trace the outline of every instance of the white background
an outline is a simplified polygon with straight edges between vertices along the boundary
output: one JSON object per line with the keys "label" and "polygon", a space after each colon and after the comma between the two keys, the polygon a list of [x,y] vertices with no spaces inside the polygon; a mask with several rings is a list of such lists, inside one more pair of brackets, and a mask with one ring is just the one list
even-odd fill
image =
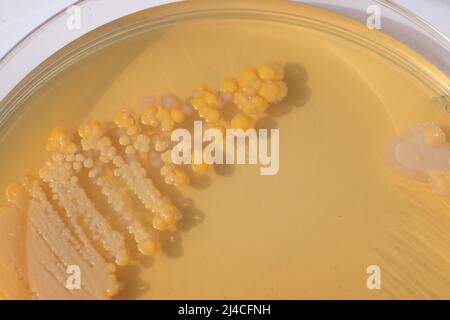
{"label": "white background", "polygon": [[[75,2],[75,0],[0,0],[0,57],[4,56],[18,41],[39,25],[50,17],[64,8]],[[444,34],[450,37],[450,0],[395,0],[397,3],[406,7],[433,25]],[[126,2],[131,0],[122,0]]]}

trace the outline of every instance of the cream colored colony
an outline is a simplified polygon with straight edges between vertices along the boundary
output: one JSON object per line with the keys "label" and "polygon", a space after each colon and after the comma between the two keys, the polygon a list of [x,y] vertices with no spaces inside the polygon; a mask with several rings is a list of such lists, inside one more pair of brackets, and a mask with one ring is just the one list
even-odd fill
{"label": "cream colored colony", "polygon": [[[144,101],[144,108],[138,119],[128,111],[121,111],[114,117],[114,123],[100,123],[91,119],[79,125],[78,136],[63,128],[56,128],[51,132],[45,148],[49,153],[49,160],[39,172],[39,178],[30,174],[22,182],[10,184],[6,193],[11,208],[0,216],[0,292],[2,297],[8,299],[106,299],[118,294],[120,286],[115,274],[117,266],[128,265],[130,258],[124,235],[125,231],[132,235],[140,252],[145,255],[153,255],[158,249],[158,233],[174,227],[181,214],[172,201],[158,190],[147,174],[147,170],[158,169],[167,184],[178,187],[190,183],[185,168],[172,164],[170,160],[171,145],[170,133],[196,112],[211,127],[223,130],[230,127],[234,129],[247,129],[253,127],[256,120],[261,117],[269,106],[282,100],[287,95],[287,86],[283,81],[284,71],[276,62],[243,70],[238,79],[228,78],[221,83],[219,92],[214,92],[202,84],[184,104],[173,94],[166,94],[159,102],[151,98]],[[90,197],[85,187],[86,181],[98,187],[121,224],[117,231]],[[66,288],[67,268],[70,264],[79,266],[83,276],[80,290],[70,290]],[[137,198],[152,218],[152,227],[147,227],[134,213],[130,198]],[[192,169],[197,175],[209,169],[207,164],[192,164]],[[229,120],[223,111],[225,107],[234,108],[233,114]]]}
{"label": "cream colored colony", "polygon": [[427,181],[430,185],[432,192],[440,196],[450,196],[450,145],[443,130],[433,123],[425,123],[413,125],[405,132],[400,134],[394,138],[387,145],[385,152],[387,162],[395,171],[418,180]]}

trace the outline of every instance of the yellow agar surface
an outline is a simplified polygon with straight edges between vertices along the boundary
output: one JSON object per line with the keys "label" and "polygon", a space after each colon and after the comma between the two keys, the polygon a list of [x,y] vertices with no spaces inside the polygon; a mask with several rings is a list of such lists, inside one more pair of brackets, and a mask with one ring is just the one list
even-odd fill
{"label": "yellow agar surface", "polygon": [[[398,177],[386,168],[381,157],[382,146],[388,138],[411,123],[433,121],[445,128],[450,125],[450,114],[432,102],[436,95],[409,73],[372,51],[337,36],[304,27],[276,22],[240,19],[202,19],[178,23],[150,31],[118,43],[86,58],[59,74],[23,103],[21,112],[14,116],[0,132],[0,189],[4,190],[9,183],[20,180],[25,173],[36,173],[46,158],[44,146],[49,131],[57,125],[75,130],[83,119],[112,120],[115,113],[125,106],[137,109],[141,97],[147,94],[160,95],[171,91],[185,99],[199,83],[206,83],[217,90],[222,78],[236,75],[245,67],[275,60],[284,63],[289,94],[285,101],[269,110],[270,119],[259,125],[280,128],[280,171],[275,176],[260,176],[258,166],[239,165],[217,168],[191,186],[180,188],[178,193],[161,185],[163,191],[171,194],[184,216],[178,227],[179,231],[163,236],[161,252],[153,259],[139,259],[130,266],[119,269],[118,276],[125,284],[125,290],[117,297],[148,299],[254,299],[353,298],[370,299],[393,298],[450,298],[450,229],[449,202],[432,194],[426,186]],[[372,34],[402,52],[409,52],[396,42],[343,17],[305,6],[269,2],[268,7],[283,10],[301,10],[303,15],[342,25],[366,36]],[[368,290],[366,268],[371,265],[381,266],[382,290]],[[178,10],[208,6],[204,1],[193,5],[183,4]]]}

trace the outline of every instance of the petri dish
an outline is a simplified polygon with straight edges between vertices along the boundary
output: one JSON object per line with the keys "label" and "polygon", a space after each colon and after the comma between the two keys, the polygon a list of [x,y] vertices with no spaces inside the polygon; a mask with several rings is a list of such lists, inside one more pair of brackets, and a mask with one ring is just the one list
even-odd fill
{"label": "petri dish", "polygon": [[[437,48],[429,57],[425,48],[420,54],[394,38],[342,14],[310,5],[272,1],[254,3],[197,1],[156,6],[127,15],[118,14],[117,19],[102,25],[82,35],[71,34],[62,38],[70,43],[53,53],[63,41],[35,54],[46,58],[17,84],[10,80],[11,91],[7,92],[0,105],[1,190],[28,174],[37,174],[48,158],[45,146],[50,130],[59,126],[76,133],[81,123],[94,119],[103,124],[110,123],[123,107],[137,116],[142,112],[142,100],[151,95],[159,97],[170,91],[184,100],[189,99],[199,84],[206,84],[216,92],[223,78],[238,77],[241,70],[275,60],[282,64],[288,92],[283,100],[267,109],[267,114],[256,123],[257,128],[279,129],[279,168],[275,175],[261,175],[259,165],[215,165],[205,174],[191,174],[190,186],[169,187],[156,169],[146,166],[146,173],[164,195],[168,195],[184,216],[174,228],[159,234],[159,252],[153,257],[141,257],[130,240],[130,264],[117,268],[116,275],[124,288],[114,297],[128,299],[329,299],[448,298],[449,287],[447,250],[450,240],[447,230],[449,199],[434,195],[427,184],[402,177],[390,171],[380,155],[385,142],[398,132],[415,123],[434,122],[449,134],[450,120],[444,44],[440,35],[415,24]],[[95,186],[82,179],[81,184],[93,204],[116,229],[115,216]],[[27,38],[0,62],[5,75],[34,39]],[[135,198],[128,207],[150,229],[152,215]],[[368,272],[377,265],[382,271],[382,290],[370,290]],[[47,183],[40,182],[58,214],[65,215]],[[51,275],[59,286],[64,287],[64,278],[59,274],[69,263],[65,259]],[[36,248],[20,235],[14,244],[25,242],[21,252],[26,255]],[[39,37],[52,27],[50,21],[32,37]],[[3,216],[14,214],[4,198]],[[58,250],[58,244],[49,242],[42,246]],[[66,220],[66,231],[76,233]],[[128,231],[116,227],[123,235]],[[90,5],[90,0],[78,5]]]}

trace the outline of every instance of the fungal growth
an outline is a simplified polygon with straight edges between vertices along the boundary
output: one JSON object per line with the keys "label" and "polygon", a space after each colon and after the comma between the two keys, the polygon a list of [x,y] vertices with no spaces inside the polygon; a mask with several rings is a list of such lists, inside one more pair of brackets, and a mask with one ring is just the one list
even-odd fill
{"label": "fungal growth", "polygon": [[450,196],[450,145],[443,130],[433,123],[426,123],[412,126],[405,132],[400,134],[391,140],[387,145],[385,151],[385,157],[388,165],[396,171],[408,177],[423,181],[427,181],[430,185],[432,192],[437,195],[444,196]]}
{"label": "fungal growth", "polygon": [[[117,294],[121,285],[115,275],[116,269],[129,263],[134,249],[129,247],[126,239],[131,236],[134,240],[136,249],[143,255],[152,256],[158,251],[159,233],[174,229],[182,214],[171,199],[159,191],[151,177],[159,173],[166,184],[178,188],[189,184],[189,176],[206,173],[210,164],[177,165],[171,162],[172,143],[170,137],[173,130],[178,127],[190,128],[192,121],[199,118],[205,122],[205,126],[222,130],[229,128],[246,130],[253,127],[270,105],[280,102],[287,94],[283,68],[277,64],[272,63],[244,70],[237,79],[227,78],[221,83],[219,91],[214,91],[202,84],[185,102],[173,94],[166,94],[158,101],[153,98],[144,98],[142,109],[138,114],[125,110],[118,112],[111,123],[101,123],[92,119],[84,121],[75,132],[61,127],[52,130],[45,147],[48,152],[48,160],[36,175],[27,175],[22,181],[11,184],[5,192],[10,206],[0,214],[0,296],[7,299],[108,299]],[[67,267],[78,265],[82,273],[81,287],[75,290],[67,288]],[[93,201],[93,192],[101,193],[105,206]],[[144,209],[145,220],[137,211],[137,205]]]}

